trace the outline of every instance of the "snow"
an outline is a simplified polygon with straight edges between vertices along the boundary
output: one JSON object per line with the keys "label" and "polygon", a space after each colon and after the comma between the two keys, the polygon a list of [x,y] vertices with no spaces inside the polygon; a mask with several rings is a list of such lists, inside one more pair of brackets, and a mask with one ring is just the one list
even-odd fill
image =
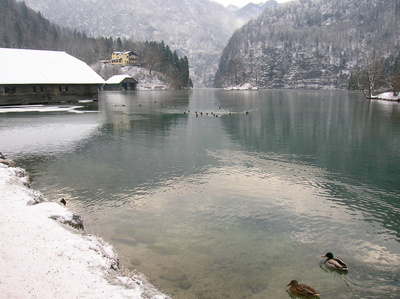
{"label": "snow", "polygon": [[0,63],[1,67],[0,78],[0,84],[104,84],[104,80],[86,64],[82,61],[64,52],[58,51],[30,50],[18,49],[0,48]]}
{"label": "snow", "polygon": [[[111,80],[116,81],[121,79],[122,80],[127,77],[132,77],[138,82],[137,86],[137,90],[165,90],[169,89],[168,83],[166,83],[164,76],[162,73],[150,70],[146,68],[135,66],[127,66],[121,67],[108,64],[102,64],[96,63],[90,66],[104,78],[110,78],[107,80],[107,84],[111,84]],[[111,76],[110,74],[113,74],[118,71],[118,75]]]}
{"label": "snow", "polygon": [[253,85],[249,83],[244,83],[246,84],[235,86],[233,86],[225,87],[224,90],[258,90],[258,87],[257,86],[253,86]]}
{"label": "snow", "polygon": [[[81,108],[81,106],[66,106],[62,107],[60,104],[59,106],[55,105],[50,106],[48,105],[39,104],[37,105],[29,105],[7,106],[0,106],[0,113],[19,112],[58,112],[65,111],[73,113],[81,113],[81,111],[76,110]],[[87,113],[87,111],[84,112]],[[82,102],[84,101],[79,101]]]}
{"label": "snow", "polygon": [[0,233],[2,240],[0,247],[0,291],[2,298],[146,298],[162,299],[168,297],[155,289],[142,274],[119,270],[118,265],[118,257],[113,247],[98,237],[86,234],[65,224],[58,223],[54,218],[66,223],[77,217],[65,207],[59,203],[46,201],[40,193],[29,188],[30,179],[23,169],[13,166],[12,162],[0,158],[0,199],[1,203],[0,222]]}
{"label": "snow", "polygon": [[123,80],[127,78],[132,78],[132,79],[134,78],[128,75],[115,75],[113,76],[106,81],[106,84],[120,84]]}
{"label": "snow", "polygon": [[393,92],[384,92],[386,93],[382,93],[375,96],[373,98],[385,100],[394,101],[400,101],[400,97],[399,93],[396,95],[393,94]]}
{"label": "snow", "polygon": [[121,68],[121,71],[125,74],[127,74],[135,78],[138,82],[137,89],[140,90],[153,90],[168,89],[167,83],[163,79],[163,74],[155,71],[149,71],[148,69],[135,66],[126,66]]}

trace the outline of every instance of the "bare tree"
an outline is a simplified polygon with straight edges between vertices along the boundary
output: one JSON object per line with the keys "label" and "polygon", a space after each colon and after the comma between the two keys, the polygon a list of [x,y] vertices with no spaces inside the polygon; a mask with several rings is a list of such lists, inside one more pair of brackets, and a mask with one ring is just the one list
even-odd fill
{"label": "bare tree", "polygon": [[383,83],[392,93],[393,91],[393,96],[397,96],[398,91],[400,91],[400,55],[398,54],[397,56],[393,55],[389,57],[385,60],[384,68]]}
{"label": "bare tree", "polygon": [[385,84],[393,94],[393,96],[397,96],[397,93],[400,89],[400,72],[392,72],[394,73],[384,74],[383,82],[385,83]]}
{"label": "bare tree", "polygon": [[370,60],[365,68],[361,68],[357,71],[356,80],[357,88],[362,91],[365,97],[369,99],[372,98],[372,94],[380,84],[384,78],[383,69],[383,63],[381,59],[377,60]]}

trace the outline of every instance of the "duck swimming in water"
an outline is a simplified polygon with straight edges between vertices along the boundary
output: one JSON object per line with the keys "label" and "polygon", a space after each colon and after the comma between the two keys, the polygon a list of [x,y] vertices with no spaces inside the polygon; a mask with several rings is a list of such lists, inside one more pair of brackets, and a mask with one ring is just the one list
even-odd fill
{"label": "duck swimming in water", "polygon": [[347,264],[340,259],[336,258],[335,259],[333,255],[330,251],[323,256],[321,257],[326,257],[325,265],[330,268],[333,269],[341,271],[347,271],[348,269],[348,268]]}
{"label": "duck swimming in water", "polygon": [[286,286],[290,286],[289,290],[291,294],[308,298],[313,297],[317,297],[320,295],[318,291],[317,291],[313,288],[307,285],[303,284],[299,284],[297,280],[293,280]]}

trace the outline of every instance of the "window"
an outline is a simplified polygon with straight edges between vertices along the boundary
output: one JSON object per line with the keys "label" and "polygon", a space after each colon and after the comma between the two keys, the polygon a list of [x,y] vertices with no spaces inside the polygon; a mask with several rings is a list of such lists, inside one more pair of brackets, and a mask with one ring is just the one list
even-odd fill
{"label": "window", "polygon": [[16,88],[14,87],[5,87],[5,93],[7,94],[11,94],[16,93]]}
{"label": "window", "polygon": [[68,90],[68,86],[64,85],[60,86],[59,87],[59,91],[62,92],[67,92]]}
{"label": "window", "polygon": [[36,86],[33,86],[33,92],[36,93],[37,91],[37,90]]}

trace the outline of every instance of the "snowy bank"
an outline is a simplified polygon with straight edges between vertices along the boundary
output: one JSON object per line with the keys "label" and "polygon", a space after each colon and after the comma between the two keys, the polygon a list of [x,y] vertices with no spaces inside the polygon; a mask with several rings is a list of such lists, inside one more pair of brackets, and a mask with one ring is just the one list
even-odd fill
{"label": "snowy bank", "polygon": [[150,71],[149,69],[136,66],[117,66],[109,64],[97,63],[90,66],[102,77],[106,80],[115,75],[127,75],[132,77],[138,82],[137,87],[138,90],[169,90],[169,85],[166,81],[165,77],[162,73],[154,71]]}
{"label": "snowy bank", "polygon": [[169,298],[154,288],[142,274],[119,270],[117,255],[113,247],[98,237],[85,234],[82,230],[76,229],[65,223],[75,222],[81,227],[80,217],[74,214],[59,203],[49,202],[44,199],[40,192],[30,189],[30,180],[25,170],[14,166],[12,162],[7,160],[0,153],[0,199],[2,208],[0,214],[0,233],[2,240],[0,247],[0,291],[2,298],[149,298]]}
{"label": "snowy bank", "polygon": [[393,92],[385,92],[372,97],[371,99],[375,99],[391,101],[400,101],[400,96],[399,94],[395,95],[394,96]]}
{"label": "snowy bank", "polygon": [[232,86],[225,87],[224,90],[240,90],[238,91],[243,90],[257,90],[260,89],[256,86],[253,86],[253,85],[249,83],[246,83],[242,85]]}

